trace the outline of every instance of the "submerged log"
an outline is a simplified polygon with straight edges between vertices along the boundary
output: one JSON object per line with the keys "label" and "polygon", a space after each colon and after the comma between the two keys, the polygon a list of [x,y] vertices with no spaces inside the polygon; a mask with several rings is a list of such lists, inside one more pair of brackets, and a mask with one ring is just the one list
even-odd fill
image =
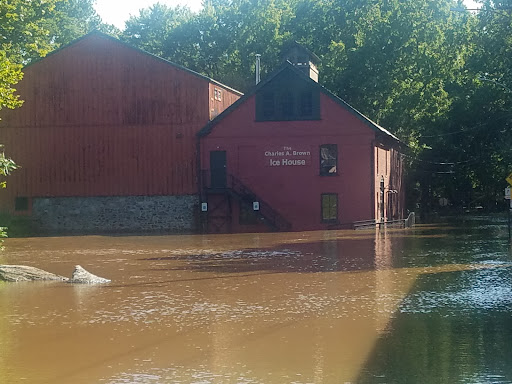
{"label": "submerged log", "polygon": [[111,282],[111,280],[99,277],[87,271],[79,265],[76,265],[73,273],[71,279],[67,282],[71,283],[86,284],[100,284],[107,283]]}
{"label": "submerged log", "polygon": [[68,278],[45,271],[34,267],[21,265],[0,265],[0,281],[14,282],[27,281],[68,281]]}

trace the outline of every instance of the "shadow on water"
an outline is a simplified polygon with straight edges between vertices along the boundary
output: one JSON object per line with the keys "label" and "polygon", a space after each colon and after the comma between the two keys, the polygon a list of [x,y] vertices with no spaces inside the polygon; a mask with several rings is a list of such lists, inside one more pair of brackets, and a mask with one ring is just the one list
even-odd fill
{"label": "shadow on water", "polygon": [[507,265],[510,261],[510,252],[503,222],[480,218],[462,223],[455,229],[451,230],[449,238],[432,241],[423,238],[420,248],[407,259],[394,259],[398,266],[411,262],[416,266],[427,263],[433,264],[458,261],[474,265],[485,264],[502,265],[502,268],[491,268],[423,274],[418,277],[412,289],[402,302],[398,311],[379,340],[356,381],[361,384],[398,383],[512,383],[512,284],[512,268]]}
{"label": "shadow on water", "polygon": [[459,264],[480,262],[484,263],[494,256],[502,253],[505,230],[497,225],[484,227],[478,222],[455,228],[447,224],[425,225],[415,230],[382,231],[368,232],[348,238],[321,239],[316,241],[289,243],[285,242],[268,248],[257,248],[253,247],[217,252],[166,255],[137,259],[149,263],[145,271],[192,271],[224,274],[265,272],[292,273],[301,273],[370,271],[382,269],[436,266],[455,263]]}
{"label": "shadow on water", "polygon": [[[305,241],[290,242],[288,238],[289,234],[273,234],[275,239],[283,239],[270,247],[236,247],[236,249],[219,251],[191,252],[187,249],[180,253],[173,252],[152,257],[137,258],[142,263],[140,272],[157,273],[176,272],[175,278],[130,283],[129,285],[146,285],[174,283],[201,280],[211,280],[281,273],[308,273],[368,271],[390,269],[429,267],[455,264],[496,262],[496,257],[501,257],[504,243],[505,230],[500,223],[480,221],[475,222],[455,223],[418,226],[415,230],[371,231],[356,231],[350,236],[337,237],[335,231],[327,235],[327,239],[309,239]],[[205,273],[204,277],[179,275],[181,271]]]}
{"label": "shadow on water", "polygon": [[365,270],[375,269],[375,246],[374,241],[366,239],[360,240],[339,240],[305,243],[261,249],[254,248],[216,253],[147,258],[140,260],[149,261],[167,261],[172,262],[181,261],[180,265],[165,267],[149,268],[148,270],[191,270],[201,272],[228,273],[267,272],[289,273],[293,272],[306,273]]}
{"label": "shadow on water", "polygon": [[[285,244],[269,248],[251,248],[228,251],[199,254],[189,254],[142,258],[137,260],[149,263],[148,267],[141,270],[149,275],[153,273],[179,272],[184,271],[205,273],[204,277],[179,277],[172,279],[166,279],[133,283],[127,285],[132,286],[139,286],[160,285],[205,280],[213,280],[239,278],[252,276],[293,273],[312,273],[346,271],[358,271],[373,270],[377,268],[375,256],[375,239],[365,236],[357,239],[351,239]],[[116,288],[125,285],[111,284],[104,288]]]}

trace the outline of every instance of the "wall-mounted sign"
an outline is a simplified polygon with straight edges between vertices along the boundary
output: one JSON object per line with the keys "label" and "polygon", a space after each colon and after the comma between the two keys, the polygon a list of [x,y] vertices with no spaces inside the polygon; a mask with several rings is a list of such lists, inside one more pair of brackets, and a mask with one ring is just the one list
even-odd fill
{"label": "wall-mounted sign", "polygon": [[207,212],[208,210],[208,204],[204,202],[202,203],[201,204],[201,211],[203,212]]}
{"label": "wall-mounted sign", "polygon": [[259,211],[260,209],[260,205],[258,201],[254,201],[256,202],[253,202],[253,210],[255,211]]}
{"label": "wall-mounted sign", "polygon": [[511,185],[512,185],[512,173],[508,175],[505,180]]}
{"label": "wall-mounted sign", "polygon": [[283,146],[276,148],[269,148],[264,151],[264,160],[266,166],[276,167],[301,166],[306,166],[311,164],[311,151],[309,147],[300,147]]}

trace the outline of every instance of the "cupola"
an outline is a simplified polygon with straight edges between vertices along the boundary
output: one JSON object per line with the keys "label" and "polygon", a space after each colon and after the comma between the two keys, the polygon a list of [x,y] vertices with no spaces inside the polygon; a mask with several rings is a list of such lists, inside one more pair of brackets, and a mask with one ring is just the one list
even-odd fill
{"label": "cupola", "polygon": [[318,82],[318,70],[317,66],[320,60],[316,55],[303,46],[296,42],[293,42],[284,50],[285,54],[283,59],[287,60],[300,70],[307,76],[316,82]]}

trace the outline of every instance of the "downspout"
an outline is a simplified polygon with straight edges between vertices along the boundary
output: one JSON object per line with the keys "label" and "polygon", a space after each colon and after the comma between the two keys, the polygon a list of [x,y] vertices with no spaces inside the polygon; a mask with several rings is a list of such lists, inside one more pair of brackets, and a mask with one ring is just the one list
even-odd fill
{"label": "downspout", "polygon": [[376,216],[376,201],[375,182],[376,178],[375,167],[375,153],[376,143],[375,139],[373,140],[372,140],[370,149],[371,153],[370,156],[371,160],[371,164],[370,168],[371,176],[370,178],[371,182],[371,194],[372,198],[370,202],[371,208],[370,213],[371,211],[371,218],[370,216],[371,221],[376,219],[375,214]]}
{"label": "downspout", "polygon": [[[202,212],[201,207],[203,202],[204,188],[204,178],[202,173],[201,154],[201,137],[200,132],[196,132],[196,161],[197,183],[198,190],[199,204],[197,208],[198,228],[201,233],[205,233],[206,228],[205,223],[205,219],[207,212]],[[207,116],[207,123],[206,125],[210,124],[211,118],[211,99],[210,90],[211,84],[209,81],[207,92],[207,101],[206,105],[208,105]]]}
{"label": "downspout", "polygon": [[197,183],[198,187],[199,206],[197,207],[198,227],[201,233],[204,233],[203,222],[203,213],[200,208],[203,201],[203,178],[201,170],[201,149],[200,142],[201,136],[198,134],[196,134],[196,169],[198,181]]}
{"label": "downspout", "polygon": [[385,194],[384,192],[385,188],[384,183],[385,183],[383,174],[382,176],[381,174],[380,185],[380,223],[383,224],[384,222],[384,217],[385,211],[384,207],[385,199]]}

